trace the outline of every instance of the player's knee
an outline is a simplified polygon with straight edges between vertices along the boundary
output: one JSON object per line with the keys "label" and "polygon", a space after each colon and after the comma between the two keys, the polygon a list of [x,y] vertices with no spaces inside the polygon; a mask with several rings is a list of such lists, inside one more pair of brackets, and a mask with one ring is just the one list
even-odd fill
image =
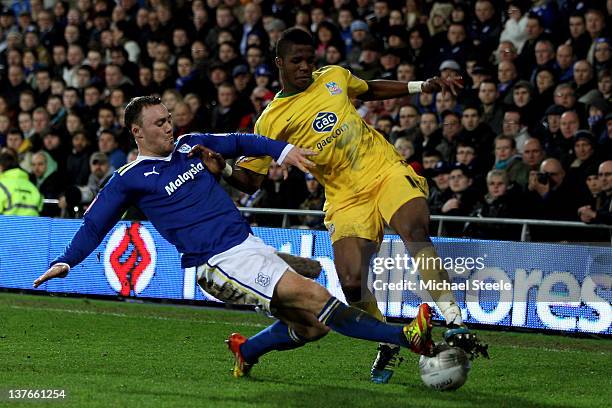
{"label": "player's knee", "polygon": [[348,302],[352,302],[357,301],[361,298],[362,286],[362,280],[360,274],[345,274],[340,276],[340,281],[342,289]]}

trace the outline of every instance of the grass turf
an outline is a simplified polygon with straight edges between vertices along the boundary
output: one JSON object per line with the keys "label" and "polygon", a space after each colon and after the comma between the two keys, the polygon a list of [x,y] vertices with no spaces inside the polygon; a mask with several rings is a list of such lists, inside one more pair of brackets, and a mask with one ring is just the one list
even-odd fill
{"label": "grass turf", "polygon": [[480,336],[489,342],[492,359],[475,361],[466,386],[455,392],[437,392],[425,388],[420,381],[417,366],[418,356],[404,352],[405,359],[389,385],[374,385],[369,382],[369,370],[375,351],[375,344],[347,338],[333,333],[320,341],[290,352],[275,352],[268,355],[253,369],[251,378],[236,380],[230,374],[232,359],[223,342],[229,332],[238,331],[250,336],[270,323],[269,319],[253,313],[204,308],[32,296],[0,293],[0,393],[0,406],[14,407],[43,405],[42,401],[20,402],[6,399],[7,389],[65,389],[67,396],[63,401],[46,401],[43,406],[82,407],[291,407],[527,407],[605,407],[612,401],[612,378],[610,374],[612,347],[611,340],[582,339],[536,334],[479,331]]}

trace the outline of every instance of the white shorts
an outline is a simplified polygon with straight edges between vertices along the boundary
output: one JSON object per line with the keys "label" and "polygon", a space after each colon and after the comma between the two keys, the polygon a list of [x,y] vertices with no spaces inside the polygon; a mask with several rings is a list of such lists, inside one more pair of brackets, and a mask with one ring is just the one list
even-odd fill
{"label": "white shorts", "polygon": [[233,304],[244,304],[257,306],[270,313],[270,305],[276,285],[286,270],[291,269],[288,264],[276,255],[276,249],[266,244],[259,238],[250,233],[246,240],[240,244],[210,258],[206,264],[200,265],[196,269],[198,284],[208,293],[221,301]]}

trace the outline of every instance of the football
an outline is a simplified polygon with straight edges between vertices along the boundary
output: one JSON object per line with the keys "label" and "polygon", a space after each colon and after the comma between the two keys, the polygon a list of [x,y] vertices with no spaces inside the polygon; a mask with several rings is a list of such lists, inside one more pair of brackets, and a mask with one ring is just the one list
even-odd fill
{"label": "football", "polygon": [[421,378],[424,384],[428,387],[437,390],[454,390],[459,388],[466,382],[471,365],[467,355],[462,349],[448,346],[444,341],[440,343],[436,343],[433,356],[421,356],[419,362],[419,369]]}

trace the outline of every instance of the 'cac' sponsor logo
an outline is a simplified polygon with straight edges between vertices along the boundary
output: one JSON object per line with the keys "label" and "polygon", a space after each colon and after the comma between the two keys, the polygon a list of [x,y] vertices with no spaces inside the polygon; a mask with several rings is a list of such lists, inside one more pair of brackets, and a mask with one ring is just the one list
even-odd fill
{"label": "'cac' sponsor logo", "polygon": [[319,112],[316,116],[312,123],[312,127],[315,131],[320,133],[327,132],[331,131],[336,123],[337,123],[338,119],[336,114],[331,112]]}
{"label": "'cac' sponsor logo", "polygon": [[154,275],[156,260],[156,252],[154,240],[149,231],[138,222],[127,225],[121,225],[111,235],[106,246],[104,254],[104,269],[107,280],[112,288],[119,294],[123,296],[137,295],[145,289]]}

